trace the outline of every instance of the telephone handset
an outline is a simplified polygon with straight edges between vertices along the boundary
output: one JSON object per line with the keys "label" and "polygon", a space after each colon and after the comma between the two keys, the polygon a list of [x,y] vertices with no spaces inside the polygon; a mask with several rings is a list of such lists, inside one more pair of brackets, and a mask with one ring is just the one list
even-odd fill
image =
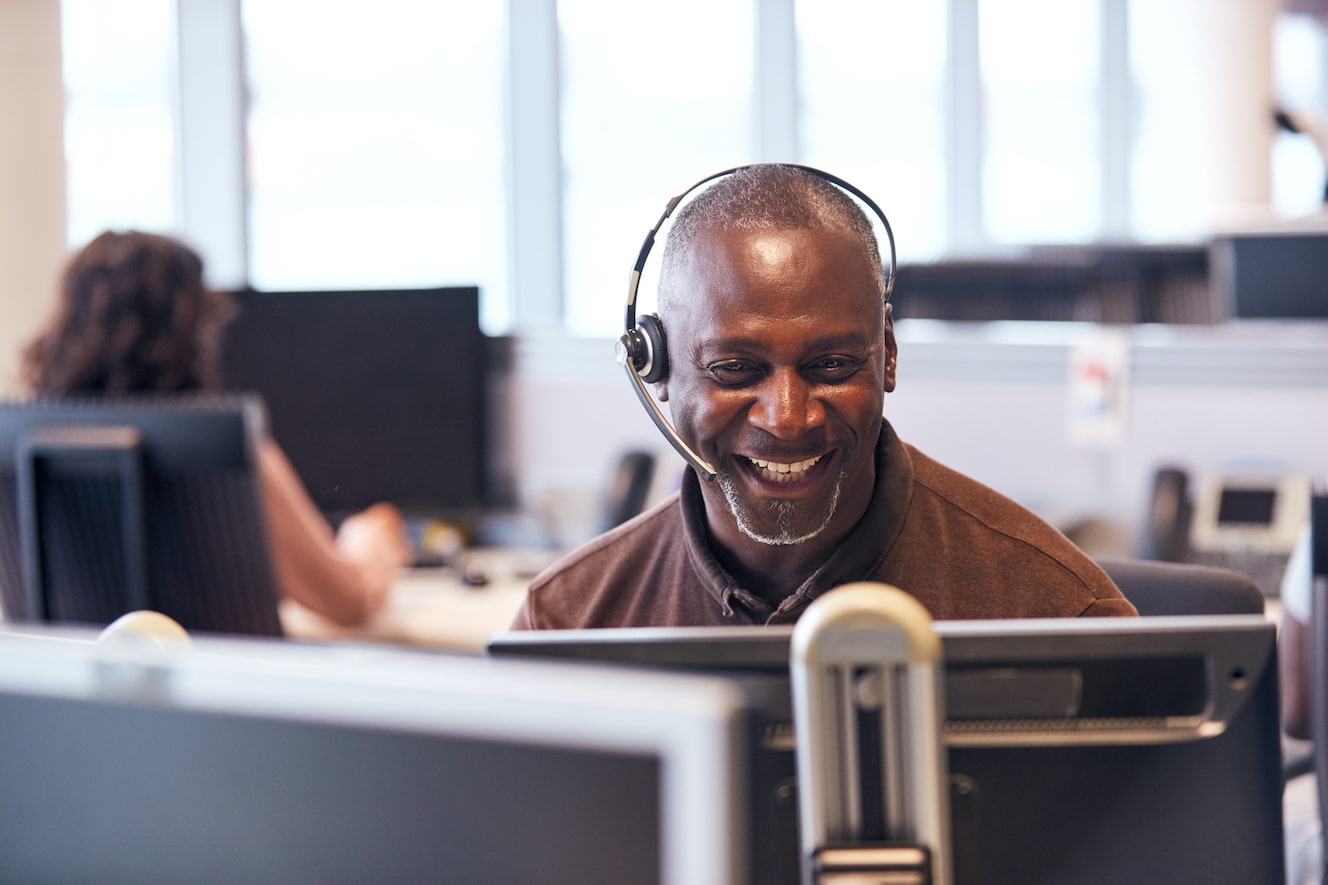
{"label": "telephone handset", "polygon": [[1261,469],[1232,469],[1214,473],[1193,484],[1185,470],[1167,466],[1156,471],[1141,555],[1152,559],[1213,565],[1241,571],[1253,578],[1267,596],[1278,596],[1285,565],[1309,516],[1309,480],[1304,474],[1268,469],[1266,465]]}
{"label": "telephone handset", "polygon": [[1144,558],[1171,562],[1187,562],[1190,557],[1190,532],[1193,513],[1193,508],[1189,495],[1189,478],[1186,471],[1172,467],[1164,467],[1155,472],[1142,553]]}

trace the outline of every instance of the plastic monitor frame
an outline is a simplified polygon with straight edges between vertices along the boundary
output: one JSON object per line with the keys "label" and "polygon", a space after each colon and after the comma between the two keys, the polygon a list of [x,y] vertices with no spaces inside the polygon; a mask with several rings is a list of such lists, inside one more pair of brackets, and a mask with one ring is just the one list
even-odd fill
{"label": "plastic monitor frame", "polygon": [[704,677],[425,654],[416,652],[207,637],[167,650],[146,642],[99,643],[42,632],[0,632],[0,795],[0,867],[6,879],[97,882],[536,881],[557,885],[595,881],[661,882],[665,885],[728,885],[745,877],[742,837],[740,699],[730,682]]}
{"label": "plastic monitor frame", "polygon": [[[1260,615],[935,622],[942,647],[955,885],[998,883],[1106,885],[1123,881],[1146,885],[1188,881],[1274,885],[1283,881],[1280,735],[1277,724],[1276,625]],[[749,685],[759,712],[753,727],[752,864],[760,883],[797,883],[797,816],[793,804],[771,798],[796,792],[787,668],[791,627],[588,630],[498,634],[489,640],[489,654],[589,660],[725,674]]]}

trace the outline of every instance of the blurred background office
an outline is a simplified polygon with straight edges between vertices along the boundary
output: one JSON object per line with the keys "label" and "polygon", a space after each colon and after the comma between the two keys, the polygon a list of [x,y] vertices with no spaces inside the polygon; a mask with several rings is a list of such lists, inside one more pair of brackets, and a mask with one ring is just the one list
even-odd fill
{"label": "blurred background office", "polygon": [[[1191,496],[1209,473],[1328,474],[1328,330],[1320,320],[1239,316],[1207,257],[1215,237],[1231,231],[1311,226],[1324,205],[1325,161],[1314,139],[1275,125],[1279,107],[1312,128],[1328,115],[1328,3],[1302,0],[690,0],[648,4],[593,0],[391,0],[372,4],[300,0],[5,0],[0,15],[0,392],[16,392],[19,351],[47,314],[64,257],[101,229],[134,227],[180,236],[204,254],[214,287],[279,291],[479,286],[479,325],[488,336],[487,495],[492,506],[539,514],[558,544],[573,544],[598,526],[598,497],[619,454],[641,448],[674,463],[611,358],[632,258],[668,198],[707,173],[745,162],[788,159],[830,169],[868,192],[890,215],[899,244],[900,387],[885,406],[903,438],[1032,507],[1103,552],[1133,552],[1145,543],[1161,467],[1192,478]],[[1014,300],[981,289],[999,277],[1020,292]],[[957,280],[983,297],[979,311],[951,290]]]}

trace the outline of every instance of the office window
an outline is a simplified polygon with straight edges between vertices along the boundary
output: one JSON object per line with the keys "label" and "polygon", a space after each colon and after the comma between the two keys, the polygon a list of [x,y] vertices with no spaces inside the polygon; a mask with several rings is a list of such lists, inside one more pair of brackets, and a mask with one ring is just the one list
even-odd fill
{"label": "office window", "polygon": [[505,5],[449,0],[384,0],[368,5],[323,3],[318,0],[260,0],[242,5],[250,104],[248,116],[249,257],[251,283],[261,289],[384,288],[476,283],[482,287],[482,322],[488,330],[508,325],[504,123]]}
{"label": "office window", "polygon": [[671,198],[698,179],[718,170],[752,161],[752,83],[754,22],[750,0],[681,0],[652,4],[624,3],[617,0],[560,0],[558,7],[562,69],[564,316],[567,329],[580,335],[620,333],[628,275],[645,235]]}
{"label": "office window", "polygon": [[[840,173],[878,199],[897,228],[901,262],[969,255],[995,244],[1090,243],[1106,233],[1148,241],[1197,242],[1219,219],[1213,188],[1232,163],[1211,142],[1224,110],[1211,100],[1213,71],[1255,63],[1212,48],[1226,26],[1195,0],[686,0],[656,5],[602,0],[526,0],[510,23],[505,0],[387,0],[368,6],[299,0],[64,0],[69,240],[77,245],[108,226],[176,232],[238,265],[247,250],[249,281],[263,289],[312,289],[479,284],[485,331],[497,333],[548,321],[580,336],[617,333],[630,263],[666,200],[705,174],[760,159],[793,159]],[[1276,99],[1294,110],[1328,108],[1328,50],[1322,20],[1282,14],[1275,39]],[[1324,172],[1310,138],[1279,136],[1271,156],[1273,210],[1284,217],[1317,210]],[[209,136],[183,138],[182,124],[216,135],[233,157],[244,144],[247,211],[213,212],[211,230],[198,219],[198,181],[209,182]],[[178,49],[177,31],[207,41],[197,10],[243,17],[243,47],[205,58]],[[181,86],[210,78],[246,83],[244,114],[195,100],[180,119]],[[542,51],[509,54],[509,34]],[[520,144],[511,135],[513,112],[522,114]],[[528,225],[509,224],[508,212],[528,212]],[[508,266],[538,270],[514,283]],[[555,120],[543,87],[560,95]]]}
{"label": "office window", "polygon": [[1008,244],[1082,242],[1095,238],[1101,223],[1099,184],[1101,173],[1098,118],[1099,46],[1098,0],[983,0],[980,7],[979,30],[984,150],[982,169],[982,217],[986,234],[994,241]]}
{"label": "office window", "polygon": [[65,119],[65,149],[67,168],[67,236],[71,247],[79,247],[105,229],[137,229],[168,234],[176,223],[174,97],[175,70],[174,7],[172,0],[62,0],[63,73],[67,100]]}
{"label": "office window", "polygon": [[947,181],[945,133],[946,97],[946,3],[910,0],[885,0],[865,3],[860,0],[802,0],[797,6],[799,98],[802,155],[805,162],[844,177],[869,194],[886,213],[896,234],[900,262],[937,259],[946,247]]}

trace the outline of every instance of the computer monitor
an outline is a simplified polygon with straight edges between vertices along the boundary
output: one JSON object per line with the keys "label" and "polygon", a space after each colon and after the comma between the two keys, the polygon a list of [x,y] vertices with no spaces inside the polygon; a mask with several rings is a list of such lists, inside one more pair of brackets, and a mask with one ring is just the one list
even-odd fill
{"label": "computer monitor", "polygon": [[[1282,883],[1281,768],[1274,625],[1258,615],[1132,619],[939,622],[934,626],[942,641],[954,876],[955,885],[1060,885],[1164,885],[1177,882]],[[796,783],[788,671],[790,627],[553,631],[500,634],[489,641],[490,655],[588,660],[727,674],[748,688],[757,713],[748,739],[754,749],[751,793],[753,882],[797,884],[799,871]]]}
{"label": "computer monitor", "polygon": [[167,614],[191,631],[281,635],[277,591],[257,464],[257,446],[265,431],[262,404],[256,397],[209,395],[132,396],[128,397],[50,398],[0,403],[0,604],[8,621],[104,625],[132,610],[151,609]]}
{"label": "computer monitor", "polygon": [[394,501],[410,516],[429,517],[473,514],[487,503],[486,347],[478,322],[478,290],[475,286],[416,290],[263,292],[235,292],[238,312],[223,334],[222,379],[228,389],[257,391],[265,399],[274,436],[292,462],[317,506],[334,521],[380,500]]}
{"label": "computer monitor", "polygon": [[192,648],[118,647],[61,637],[0,635],[0,878],[16,882],[175,883],[479,883],[728,885],[745,877],[741,845],[739,699],[728,682],[700,677],[568,666],[553,668],[483,658],[250,640],[194,639]]}
{"label": "computer monitor", "polygon": [[1234,317],[1245,319],[1328,319],[1328,235],[1328,231],[1286,231],[1259,233],[1240,233],[1221,236],[1212,241],[1210,263],[1213,286]]}

